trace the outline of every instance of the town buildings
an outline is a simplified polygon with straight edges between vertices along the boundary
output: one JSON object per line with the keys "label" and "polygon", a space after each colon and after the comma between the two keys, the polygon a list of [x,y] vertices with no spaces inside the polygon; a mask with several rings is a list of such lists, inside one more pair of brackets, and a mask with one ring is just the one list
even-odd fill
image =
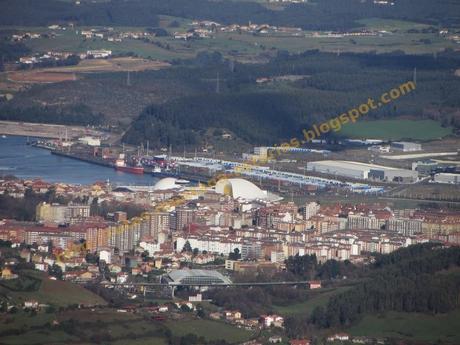
{"label": "town buildings", "polygon": [[[0,221],[0,239],[31,245],[46,246],[50,243],[66,254],[87,251],[97,254],[107,265],[117,262],[118,255],[127,255],[134,250],[154,258],[156,267],[167,265],[178,268],[184,261],[202,265],[212,262],[222,255],[225,259],[232,255],[232,259],[227,261],[226,268],[233,271],[278,270],[287,258],[294,255],[315,255],[319,261],[323,262],[329,259],[359,261],[369,253],[389,253],[402,247],[430,240],[458,243],[460,228],[460,213],[455,211],[404,209],[393,209],[384,204],[338,204],[322,205],[311,200],[300,208],[292,202],[255,199],[250,201],[239,194],[240,182],[231,188],[238,194],[233,196],[225,191],[218,192],[208,189],[189,191],[185,188],[171,190],[168,198],[150,198],[157,192],[145,190],[112,191],[109,185],[101,184],[77,187],[68,185],[50,184],[40,181],[5,181],[0,184],[0,189],[21,198],[28,187],[39,193],[45,193],[52,188],[60,195],[89,201],[85,204],[71,203],[64,205],[42,203],[37,206],[36,214],[37,222]],[[88,204],[94,195],[103,200],[112,200],[131,202],[138,200],[144,204],[148,199],[150,210],[130,219],[122,212],[116,212],[110,215],[111,220],[92,216]],[[37,262],[43,270],[46,262]],[[183,251],[193,250],[194,255]]]}

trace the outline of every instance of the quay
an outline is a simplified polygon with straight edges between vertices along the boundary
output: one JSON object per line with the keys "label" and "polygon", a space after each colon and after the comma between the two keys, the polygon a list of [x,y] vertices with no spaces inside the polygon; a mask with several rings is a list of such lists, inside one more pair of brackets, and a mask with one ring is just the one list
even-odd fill
{"label": "quay", "polygon": [[114,168],[115,164],[104,160],[87,156],[78,155],[74,153],[65,152],[58,150],[50,150],[51,154],[65,157],[82,161],[102,166]]}

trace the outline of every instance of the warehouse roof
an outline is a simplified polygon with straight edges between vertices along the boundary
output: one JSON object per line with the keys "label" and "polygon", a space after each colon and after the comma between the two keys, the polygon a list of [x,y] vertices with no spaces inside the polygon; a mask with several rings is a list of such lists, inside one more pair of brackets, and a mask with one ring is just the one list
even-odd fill
{"label": "warehouse roof", "polygon": [[343,168],[347,169],[351,169],[368,170],[372,169],[391,170],[405,170],[392,167],[366,163],[352,161],[330,160],[325,160],[323,161],[318,161],[307,163],[310,164],[321,164],[327,166]]}

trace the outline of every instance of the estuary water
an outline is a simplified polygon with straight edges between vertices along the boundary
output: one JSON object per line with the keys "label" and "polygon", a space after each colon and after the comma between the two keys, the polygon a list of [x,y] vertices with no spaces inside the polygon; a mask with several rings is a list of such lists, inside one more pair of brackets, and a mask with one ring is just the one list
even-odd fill
{"label": "estuary water", "polygon": [[114,169],[51,154],[51,152],[47,150],[27,145],[27,138],[16,136],[8,136],[6,137],[0,137],[0,177],[7,175],[13,175],[19,178],[27,179],[32,178],[39,178],[45,181],[52,182],[61,182],[75,184],[91,184],[97,181],[108,181],[116,185],[152,185],[159,180],[149,174],[137,175],[115,171]]}

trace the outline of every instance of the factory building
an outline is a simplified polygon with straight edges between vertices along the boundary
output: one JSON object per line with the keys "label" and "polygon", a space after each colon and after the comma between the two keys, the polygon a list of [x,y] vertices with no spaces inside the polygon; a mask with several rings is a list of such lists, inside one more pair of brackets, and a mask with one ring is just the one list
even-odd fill
{"label": "factory building", "polygon": [[365,179],[378,180],[390,182],[413,182],[417,180],[418,172],[409,170],[364,163],[349,161],[336,161],[327,160],[323,161],[308,162],[307,166],[307,171],[316,172],[337,176],[340,176],[357,179]]}
{"label": "factory building", "polygon": [[402,142],[392,142],[390,146],[392,150],[400,151],[405,152],[409,152],[420,151],[423,149],[422,148],[421,144],[414,143],[410,142],[404,142],[400,141]]}
{"label": "factory building", "polygon": [[434,176],[434,182],[438,183],[455,184],[460,184],[460,174],[446,173],[439,173]]}
{"label": "factory building", "polygon": [[412,164],[412,170],[414,170],[418,171],[419,175],[425,175],[425,176],[429,175],[435,171],[438,167],[438,163],[432,160],[422,160],[424,161],[420,161],[414,162]]}
{"label": "factory building", "polygon": [[268,154],[268,147],[254,147],[254,155],[256,155],[260,157],[266,158]]}
{"label": "factory building", "polygon": [[78,139],[79,143],[90,146],[97,147],[101,146],[101,141],[99,138],[95,138],[90,136],[85,136]]}

